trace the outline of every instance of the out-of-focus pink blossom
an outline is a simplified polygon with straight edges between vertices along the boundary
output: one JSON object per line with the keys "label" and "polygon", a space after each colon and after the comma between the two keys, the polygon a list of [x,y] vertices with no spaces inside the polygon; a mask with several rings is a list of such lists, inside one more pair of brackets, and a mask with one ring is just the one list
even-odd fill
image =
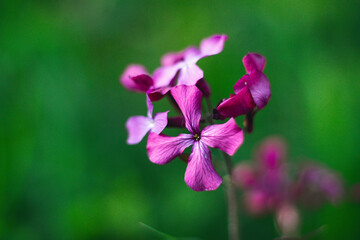
{"label": "out-of-focus pink blossom", "polygon": [[282,236],[296,236],[297,232],[299,228],[300,220],[300,218],[298,210],[295,206],[289,204],[285,204],[283,205],[277,209],[276,214],[276,220],[279,227],[282,233]]}
{"label": "out-of-focus pink blossom", "polygon": [[263,141],[257,149],[255,155],[257,160],[254,165],[244,163],[240,163],[233,171],[233,181],[235,185],[244,189],[245,193],[245,204],[250,213],[259,214],[275,210],[289,200],[289,181],[284,162],[286,158],[286,145],[282,139],[277,137],[272,137]]}
{"label": "out-of-focus pink blossom", "polygon": [[[290,177],[288,173],[287,152],[287,144],[282,138],[276,137],[268,137],[257,147],[255,153],[255,161],[252,163],[241,163],[234,168],[233,175],[233,181],[235,185],[244,190],[245,205],[249,212],[253,214],[260,214],[268,212],[276,212],[282,216],[281,212],[290,209],[283,206],[286,205],[294,206],[299,202],[309,206],[318,206],[324,202],[329,201],[334,204],[338,202],[343,195],[343,184],[340,176],[333,171],[314,163],[310,163],[298,168],[295,172],[298,172],[297,177]],[[292,229],[284,224],[284,228]]]}
{"label": "out-of-focus pink blossom", "polygon": [[287,145],[285,141],[281,138],[279,137],[269,137],[262,141],[262,142],[257,149],[255,153],[257,159],[260,163],[260,167],[263,167],[267,169],[277,169],[281,164],[285,162],[287,155]]}
{"label": "out-of-focus pink blossom", "polygon": [[260,190],[254,189],[255,190],[250,190],[244,193],[244,202],[247,208],[247,211],[252,214],[255,215],[260,215],[267,211],[267,196],[264,192]]}
{"label": "out-of-focus pink blossom", "polygon": [[309,163],[303,167],[300,173],[299,179],[297,183],[297,190],[296,194],[304,203],[312,205],[319,205],[325,201],[329,201],[334,204],[338,202],[342,197],[344,192],[342,180],[338,174],[331,170],[327,168],[320,165]]}
{"label": "out-of-focus pink blossom", "polygon": [[258,178],[257,174],[254,169],[250,164],[244,163],[239,163],[234,169],[232,173],[233,177],[233,182],[236,186],[244,188],[249,188],[253,186],[257,183]]}

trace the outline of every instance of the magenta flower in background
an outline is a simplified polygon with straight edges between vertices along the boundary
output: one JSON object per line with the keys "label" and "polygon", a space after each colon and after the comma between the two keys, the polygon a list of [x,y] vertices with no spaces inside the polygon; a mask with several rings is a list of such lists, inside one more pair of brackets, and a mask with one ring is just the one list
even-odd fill
{"label": "magenta flower in background", "polygon": [[148,111],[147,116],[136,116],[130,117],[126,123],[126,127],[128,131],[128,136],[127,143],[133,145],[131,144],[136,144],[140,142],[148,131],[160,134],[167,125],[167,115],[169,111],[165,112],[157,113],[154,118],[152,117],[153,113],[153,105],[151,101],[147,95],[147,105]]}
{"label": "magenta flower in background", "polygon": [[215,190],[222,182],[222,178],[218,175],[213,166],[211,160],[211,154],[208,147],[217,148],[232,156],[243,142],[243,133],[232,118],[224,124],[212,125],[206,127],[202,130],[199,129],[199,122],[201,118],[201,106],[202,92],[195,86],[180,85],[171,89],[171,93],[177,103],[183,114],[185,119],[185,126],[191,134],[181,134],[176,137],[172,137],[161,134],[150,133],[148,139],[147,148],[150,161],[157,164],[164,164],[168,163],[181,154],[188,147],[193,145],[185,174],[185,182],[191,188],[196,191],[202,191]]}
{"label": "magenta flower in background", "polygon": [[215,55],[219,53],[223,50],[224,44],[227,39],[227,35],[214,35],[202,40],[200,44],[200,49],[193,47],[189,47],[181,52],[173,53],[169,53],[163,56],[162,61],[161,59],[162,66],[156,70],[154,74],[154,78],[160,87],[169,86],[177,74],[177,85],[195,85],[198,81],[204,77],[203,71],[196,65],[197,61],[208,56]]}
{"label": "magenta flower in background", "polygon": [[342,197],[344,192],[342,180],[338,174],[322,166],[313,164],[307,164],[302,168],[297,185],[297,195],[303,203],[310,205],[319,205],[327,200],[333,203],[337,203]]}
{"label": "magenta flower in background", "polygon": [[270,84],[267,78],[263,72],[264,67],[266,62],[264,57],[256,53],[248,53],[243,59],[243,63],[247,74],[243,76],[234,86],[234,93],[227,99],[223,101],[218,105],[217,110],[223,117],[235,117],[246,114],[254,110],[256,108],[261,109],[266,106],[271,96]]}
{"label": "magenta flower in background", "polygon": [[280,167],[285,161],[287,157],[287,146],[286,141],[279,137],[268,137],[260,144],[255,153],[255,155],[256,159],[260,162],[259,166],[266,169],[276,169]]}
{"label": "magenta flower in background", "polygon": [[[316,164],[309,164],[297,169],[298,175],[296,178],[289,178],[286,165],[287,153],[287,145],[281,138],[275,137],[269,137],[261,143],[255,152],[256,163],[252,165],[248,163],[241,163],[236,166],[233,172],[233,181],[235,185],[244,190],[244,203],[249,212],[256,215],[271,211],[281,215],[287,208],[282,209],[285,206],[293,206],[299,202],[309,206],[318,206],[328,201],[335,203],[340,200],[343,194],[343,185],[341,179],[335,172]],[[284,228],[288,227],[290,233],[291,226],[283,225]]]}
{"label": "magenta flower in background", "polygon": [[261,214],[266,212],[275,210],[287,202],[290,196],[289,187],[289,182],[284,162],[286,158],[286,145],[282,139],[277,137],[270,137],[263,141],[256,150],[255,154],[257,161],[255,166],[245,163],[241,163],[237,165],[233,172],[233,181],[235,185],[245,190],[244,196],[245,200],[244,203],[251,214]]}

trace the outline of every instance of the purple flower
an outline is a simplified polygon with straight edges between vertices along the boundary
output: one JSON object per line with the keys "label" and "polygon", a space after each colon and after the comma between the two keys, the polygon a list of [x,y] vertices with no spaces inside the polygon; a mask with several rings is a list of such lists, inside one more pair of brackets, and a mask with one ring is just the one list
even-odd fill
{"label": "purple flower", "polygon": [[134,64],[129,65],[121,76],[119,81],[129,90],[137,92],[146,92],[151,100],[154,101],[160,100],[174,85],[197,85],[207,97],[210,93],[210,89],[203,77],[203,71],[195,63],[202,58],[220,53],[223,50],[224,44],[227,39],[227,35],[214,35],[203,40],[200,45],[200,50],[195,47],[190,47],[178,53],[169,53],[163,56],[162,61],[161,59],[162,66],[155,71],[152,78],[148,73],[146,69],[142,65]]}
{"label": "purple flower", "polygon": [[160,134],[167,125],[167,117],[168,111],[155,114],[154,118],[152,117],[153,113],[153,105],[151,101],[147,95],[147,103],[148,111],[147,116],[136,116],[130,117],[126,123],[126,127],[129,133],[127,141],[128,144],[136,144],[140,142],[146,134],[148,131]]}
{"label": "purple flower", "polygon": [[197,81],[203,78],[203,71],[196,65],[197,61],[205,57],[218,54],[223,50],[224,44],[227,39],[227,35],[214,35],[203,40],[200,44],[200,49],[193,47],[189,47],[181,52],[173,53],[169,53],[163,56],[162,61],[162,67],[158,68],[154,73],[154,77],[159,87],[169,86],[176,76],[177,78],[177,85],[189,85],[187,86],[195,85]]}
{"label": "purple flower", "polygon": [[222,116],[227,117],[237,117],[237,116],[249,113],[255,109],[256,106],[259,110],[260,109],[266,106],[271,96],[270,86],[269,82],[267,78],[263,72],[265,65],[265,58],[259,54],[253,53],[248,53],[243,59],[243,63],[247,74],[243,76],[234,86],[234,94],[231,95],[229,99],[221,102],[217,108],[217,110]]}
{"label": "purple flower", "polygon": [[157,164],[164,164],[168,163],[181,154],[188,147],[192,145],[192,149],[185,174],[185,182],[191,188],[196,191],[202,191],[215,190],[222,182],[222,178],[218,175],[213,166],[211,160],[211,154],[208,147],[217,148],[232,156],[243,142],[243,133],[232,118],[224,124],[213,125],[205,127],[202,131],[199,128],[199,122],[201,118],[201,106],[202,92],[195,86],[188,86],[182,85],[171,88],[171,93],[177,103],[183,114],[185,119],[185,126],[191,134],[181,134],[176,137],[172,137],[161,134],[150,133],[148,139],[147,148],[150,161]]}

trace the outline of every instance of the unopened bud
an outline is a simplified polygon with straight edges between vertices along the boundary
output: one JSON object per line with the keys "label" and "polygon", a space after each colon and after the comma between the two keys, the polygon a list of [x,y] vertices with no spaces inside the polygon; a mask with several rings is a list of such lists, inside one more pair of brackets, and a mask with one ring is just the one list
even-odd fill
{"label": "unopened bud", "polygon": [[276,215],[276,220],[279,227],[281,231],[283,236],[292,236],[296,235],[297,231],[298,231],[300,219],[298,211],[294,206],[286,204],[282,206],[277,210]]}

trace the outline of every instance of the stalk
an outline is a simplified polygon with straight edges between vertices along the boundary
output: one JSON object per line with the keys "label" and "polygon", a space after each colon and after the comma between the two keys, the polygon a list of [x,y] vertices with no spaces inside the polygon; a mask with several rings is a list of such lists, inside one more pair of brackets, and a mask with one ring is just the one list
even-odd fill
{"label": "stalk", "polygon": [[229,181],[227,183],[227,191],[228,213],[228,224],[229,240],[240,240],[239,226],[238,211],[236,195],[236,191],[232,181],[232,161],[231,157],[224,152],[223,151],[223,155],[226,165],[227,172],[229,177]]}
{"label": "stalk", "polygon": [[[227,172],[229,179],[227,182],[227,190],[226,197],[227,195],[228,213],[228,230],[229,240],[240,240],[239,226],[238,211],[236,195],[236,191],[232,181],[232,161],[231,157],[224,152],[222,152],[225,161]],[[212,105],[209,97],[205,97],[206,103],[207,103],[208,113],[208,117],[207,117],[209,124],[213,124],[212,113]]]}

